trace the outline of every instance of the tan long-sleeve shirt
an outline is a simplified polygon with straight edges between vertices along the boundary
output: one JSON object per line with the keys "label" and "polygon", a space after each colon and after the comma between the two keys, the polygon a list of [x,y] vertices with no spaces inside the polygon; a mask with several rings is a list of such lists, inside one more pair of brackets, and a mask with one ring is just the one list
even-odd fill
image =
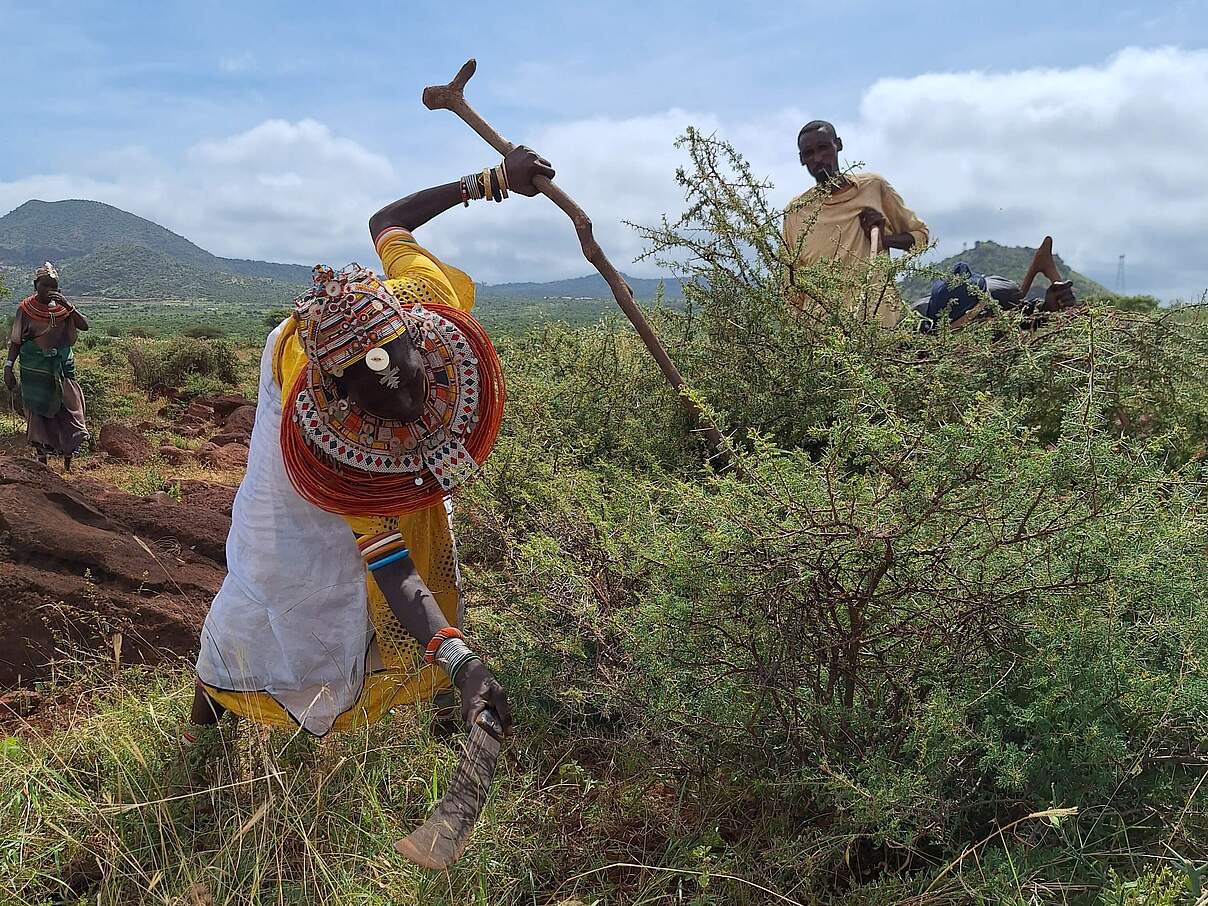
{"label": "tan long-sleeve shirt", "polygon": [[[825,259],[861,266],[865,272],[871,249],[869,236],[861,227],[859,217],[861,211],[868,207],[881,212],[886,220],[886,233],[910,233],[915,239],[915,248],[923,248],[929,241],[928,228],[924,222],[906,206],[902,198],[884,178],[875,173],[861,172],[847,175],[848,184],[831,195],[815,187],[794,199],[787,208],[784,218],[783,236],[789,258],[799,265],[809,265]],[[900,317],[895,305],[882,308],[877,317],[886,325],[895,324]]]}

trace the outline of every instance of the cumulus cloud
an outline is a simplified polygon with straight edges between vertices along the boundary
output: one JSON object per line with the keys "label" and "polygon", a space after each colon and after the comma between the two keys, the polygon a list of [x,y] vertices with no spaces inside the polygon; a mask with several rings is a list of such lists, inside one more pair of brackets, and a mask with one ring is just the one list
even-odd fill
{"label": "cumulus cloud", "polygon": [[[1030,245],[1049,232],[1060,254],[1076,268],[1113,285],[1117,254],[1127,254],[1130,290],[1190,298],[1208,286],[1208,266],[1197,248],[1208,217],[1208,184],[1199,167],[1208,139],[1208,51],[1126,49],[1099,66],[925,75],[876,81],[866,90],[855,115],[837,120],[848,155],[887,176],[930,226],[943,255],[979,238]],[[304,121],[268,120],[249,130],[201,142],[169,161],[133,147],[92,156],[70,172],[0,182],[0,211],[32,198],[95,197],[162,223],[220,255],[304,262],[370,260],[367,215],[399,194],[459,175],[490,160],[490,152],[459,125],[445,147],[417,141],[399,153],[372,147],[373,132]],[[776,187],[772,199],[784,204],[810,181],[795,159],[794,137],[801,122],[819,112],[783,109],[724,119],[709,111],[672,109],[657,115],[552,122],[525,138],[559,168],[558,182],[593,216],[597,237],[617,265],[638,275],[651,269],[631,264],[641,244],[623,220],[651,223],[683,206],[673,172],[684,160],[672,143],[688,124],[729,138]],[[549,279],[588,272],[566,217],[542,199],[517,199],[501,206],[481,204],[440,217],[424,230],[425,241],[483,281]]]}
{"label": "cumulus cloud", "polygon": [[139,148],[129,148],[83,161],[75,173],[34,176],[0,184],[0,208],[7,210],[29,199],[89,198],[109,203],[164,225],[211,251],[224,256],[310,262],[356,257],[368,260],[367,218],[398,180],[388,159],[316,122],[269,120],[241,133],[196,144],[175,161],[166,162]]}
{"label": "cumulus cloud", "polygon": [[879,81],[864,95],[858,118],[842,125],[847,150],[884,173],[924,218],[949,252],[964,242],[986,237],[1013,244],[1035,244],[1044,234],[1053,234],[1057,249],[1070,264],[1112,286],[1118,254],[1126,254],[1129,289],[1167,297],[1196,295],[1208,287],[1208,262],[1198,248],[1208,219],[1208,183],[1202,166],[1208,141],[1208,52],[1168,49],[1126,49],[1101,66],[935,75]]}

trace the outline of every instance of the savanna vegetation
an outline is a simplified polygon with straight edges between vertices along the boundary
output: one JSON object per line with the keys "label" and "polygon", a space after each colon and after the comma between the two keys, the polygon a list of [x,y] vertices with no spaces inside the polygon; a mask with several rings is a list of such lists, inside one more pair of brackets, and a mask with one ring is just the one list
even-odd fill
{"label": "savanna vegetation", "polygon": [[[1192,312],[1132,311],[1096,304],[1028,331],[1008,312],[965,331],[924,336],[869,327],[841,313],[819,326],[792,316],[784,301],[779,219],[762,186],[726,144],[691,132],[684,138],[686,215],[644,231],[652,254],[683,278],[688,307],[652,315],[695,396],[729,438],[723,457],[712,459],[630,328],[612,318],[584,327],[549,322],[500,339],[511,395],[503,432],[482,480],[460,497],[458,521],[472,632],[512,696],[521,732],[506,748],[494,794],[467,855],[448,875],[427,874],[392,855],[392,842],[424,817],[452,771],[457,751],[429,737],[422,711],[404,711],[365,732],[318,741],[244,728],[224,739],[216,791],[191,797],[173,792],[171,763],[192,690],[188,671],[114,670],[102,656],[63,664],[60,697],[87,701],[67,717],[16,733],[0,750],[0,887],[10,902],[302,903],[1085,904],[1192,904],[1203,897],[1208,841],[1208,612],[1203,455],[1208,451],[1208,327]],[[122,372],[134,389],[196,373],[195,347],[225,340],[103,341],[97,368]],[[910,260],[873,268],[861,291],[886,293]],[[803,276],[815,287],[833,287],[839,277],[822,264]]]}

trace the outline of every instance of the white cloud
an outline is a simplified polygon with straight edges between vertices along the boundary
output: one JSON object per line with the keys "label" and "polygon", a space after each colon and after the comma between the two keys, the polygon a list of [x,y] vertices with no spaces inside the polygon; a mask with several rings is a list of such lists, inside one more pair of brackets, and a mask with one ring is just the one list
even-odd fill
{"label": "white cloud", "polygon": [[964,242],[988,237],[1011,244],[1035,244],[1045,233],[1054,235],[1056,249],[1072,265],[1113,285],[1117,255],[1127,255],[1129,289],[1166,297],[1197,294],[1208,286],[1208,266],[1198,246],[1208,223],[1208,183],[1202,166],[1208,141],[1208,51],[1125,49],[1102,66],[995,73],[975,72],[877,81],[864,96],[858,119],[841,125],[847,151],[887,175],[950,252]]}
{"label": "white cloud", "polygon": [[[849,156],[886,175],[930,226],[944,254],[978,238],[1029,245],[1051,232],[1059,253],[1075,267],[1112,284],[1117,254],[1127,254],[1130,290],[1188,296],[1208,287],[1208,266],[1198,248],[1208,222],[1208,184],[1200,164],[1208,139],[1208,52],[1126,49],[1099,67],[926,75],[877,81],[866,90],[856,116],[838,122]],[[445,144],[417,140],[389,157],[369,144],[377,138],[372,128],[332,128],[314,121],[268,120],[247,131],[199,143],[171,161],[134,147],[92,156],[67,173],[0,182],[0,211],[32,198],[95,197],[160,222],[218,254],[303,262],[369,260],[367,217],[398,195],[457,176],[492,160],[492,152],[459,123],[441,128]],[[619,267],[641,275],[650,269],[631,265],[641,243],[622,220],[650,223],[683,205],[673,172],[685,161],[672,142],[689,124],[727,136],[776,187],[773,198],[783,204],[810,181],[795,159],[794,137],[805,113],[788,108],[724,120],[709,112],[676,110],[633,118],[592,118],[551,123],[525,139],[557,165],[559,182],[593,218],[600,244]],[[423,229],[426,243],[483,281],[547,279],[589,272],[569,221],[545,200],[517,198],[503,205],[480,204],[450,212]]]}
{"label": "white cloud", "polygon": [[167,226],[212,252],[223,256],[309,262],[364,255],[368,247],[367,221],[397,180],[391,162],[348,138],[333,135],[326,126],[309,120],[293,123],[271,119],[245,132],[195,145],[176,163],[163,162],[139,147],[124,149],[83,162],[76,173],[35,176],[0,184],[0,209],[8,210],[29,199],[89,198],[107,202]]}

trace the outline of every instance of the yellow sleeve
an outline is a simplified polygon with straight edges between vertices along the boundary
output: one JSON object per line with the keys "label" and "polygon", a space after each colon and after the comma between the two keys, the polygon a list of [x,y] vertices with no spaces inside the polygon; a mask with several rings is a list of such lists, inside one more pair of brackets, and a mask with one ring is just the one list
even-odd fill
{"label": "yellow sleeve", "polygon": [[377,238],[375,244],[382,263],[388,289],[404,302],[423,304],[436,303],[455,307],[468,312],[474,304],[474,286],[469,277],[459,270],[445,264],[417,243],[410,232],[397,227],[385,229]]}
{"label": "yellow sleeve", "polygon": [[348,524],[350,529],[359,542],[367,537],[384,532],[397,531],[401,529],[401,517],[383,517],[375,516],[363,517],[346,515],[342,517]]}
{"label": "yellow sleeve", "polygon": [[927,226],[913,211],[906,207],[902,198],[887,181],[881,180],[882,211],[888,223],[890,232],[897,233],[909,232],[914,238],[916,250],[926,247],[929,241],[929,232]]}

